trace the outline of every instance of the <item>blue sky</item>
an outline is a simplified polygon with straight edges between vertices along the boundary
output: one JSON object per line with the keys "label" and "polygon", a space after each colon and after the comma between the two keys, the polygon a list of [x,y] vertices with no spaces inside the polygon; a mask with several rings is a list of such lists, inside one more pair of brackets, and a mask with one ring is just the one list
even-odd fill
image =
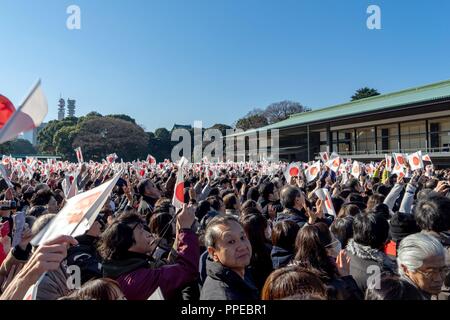
{"label": "blue sky", "polygon": [[[266,106],[273,102],[291,99],[313,108],[346,102],[356,89],[363,86],[372,86],[385,93],[443,80],[450,79],[450,19],[450,2],[445,0],[412,1],[318,0],[120,0],[0,0],[0,92],[18,104],[38,77],[42,78],[49,105],[47,120],[56,119],[58,96],[77,99],[77,116],[94,110],[103,114],[126,113],[133,117],[149,131],[162,127],[172,128],[173,123],[192,124],[194,120],[202,120],[205,126],[221,123],[230,124],[254,108]],[[81,30],[70,31],[66,27],[66,7],[76,3],[81,9]],[[382,30],[370,30],[366,28],[367,8],[371,4],[379,5],[382,13]]]}

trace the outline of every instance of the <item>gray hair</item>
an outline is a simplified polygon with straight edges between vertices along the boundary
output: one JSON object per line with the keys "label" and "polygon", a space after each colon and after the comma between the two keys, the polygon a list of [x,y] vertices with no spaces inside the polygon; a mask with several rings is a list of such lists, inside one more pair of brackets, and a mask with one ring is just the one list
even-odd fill
{"label": "gray hair", "polygon": [[401,266],[402,265],[406,266],[409,271],[415,271],[422,266],[425,259],[435,256],[443,256],[445,259],[445,249],[438,239],[423,233],[417,233],[408,236],[401,240],[398,252],[397,260],[398,264],[398,271],[401,276],[404,276],[404,272]]}
{"label": "gray hair", "polygon": [[220,230],[216,227],[223,225],[227,226],[231,224],[231,222],[234,222],[240,225],[242,225],[241,224],[237,218],[232,215],[226,215],[224,216],[218,216],[213,218],[207,225],[204,240],[206,248],[207,247],[211,247],[215,248],[216,243],[220,235]]}

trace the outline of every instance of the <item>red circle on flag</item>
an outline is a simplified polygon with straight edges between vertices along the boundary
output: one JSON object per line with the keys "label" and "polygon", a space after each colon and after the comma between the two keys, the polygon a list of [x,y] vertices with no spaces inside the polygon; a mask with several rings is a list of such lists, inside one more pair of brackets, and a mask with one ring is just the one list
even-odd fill
{"label": "red circle on flag", "polygon": [[327,208],[330,209],[332,208],[330,199],[331,198],[327,197],[325,203]]}
{"label": "red circle on flag", "polygon": [[415,166],[419,166],[420,162],[420,161],[417,156],[414,156],[413,159],[413,163]]}
{"label": "red circle on flag", "polygon": [[401,165],[405,164],[404,163],[403,157],[399,156],[398,158],[397,156],[397,162]]}
{"label": "red circle on flag", "polygon": [[290,167],[289,174],[291,176],[298,176],[299,172],[299,169],[296,167],[292,167],[291,169]]}
{"label": "red circle on flag", "polygon": [[4,126],[11,116],[15,111],[15,107],[14,106],[9,99],[1,95],[0,96],[0,128]]}
{"label": "red circle on flag", "polygon": [[184,182],[180,182],[176,187],[175,191],[175,195],[176,199],[183,203],[184,203]]}
{"label": "red circle on flag", "polygon": [[333,165],[337,167],[341,164],[340,163],[339,159],[335,159],[333,162]]}
{"label": "red circle on flag", "polygon": [[317,174],[318,170],[317,167],[312,167],[310,170],[310,174],[313,176]]}

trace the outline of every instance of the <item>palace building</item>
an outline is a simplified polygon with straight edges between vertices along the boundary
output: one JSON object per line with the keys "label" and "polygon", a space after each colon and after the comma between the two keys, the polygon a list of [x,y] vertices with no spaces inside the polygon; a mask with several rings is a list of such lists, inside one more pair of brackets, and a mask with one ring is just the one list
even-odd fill
{"label": "palace building", "polygon": [[366,162],[371,161],[377,161],[384,158],[384,154],[393,152],[410,153],[420,150],[430,155],[435,165],[450,167],[450,80],[427,85],[332,106],[294,115],[283,121],[243,133],[243,135],[274,129],[279,129],[279,160],[294,161],[308,161],[318,158],[318,154],[323,151],[336,152],[345,157]]}

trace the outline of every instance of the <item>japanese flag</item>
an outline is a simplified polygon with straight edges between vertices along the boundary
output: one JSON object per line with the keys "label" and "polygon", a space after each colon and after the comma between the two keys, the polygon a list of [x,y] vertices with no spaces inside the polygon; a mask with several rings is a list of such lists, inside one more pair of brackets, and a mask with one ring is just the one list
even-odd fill
{"label": "japanese flag", "polygon": [[9,119],[16,110],[13,104],[9,99],[2,95],[0,95],[0,128],[4,126]]}
{"label": "japanese flag", "polygon": [[33,157],[26,157],[26,158],[25,162],[28,167],[31,167],[32,163],[33,165],[34,159]]}
{"label": "japanese flag", "polygon": [[114,154],[109,154],[106,158],[107,162],[111,164],[112,163],[119,157],[115,154],[117,153],[112,153]]}
{"label": "japanese flag", "polygon": [[365,170],[367,174],[371,177],[372,177],[375,171],[375,168],[372,163],[365,165]]}
{"label": "japanese flag", "polygon": [[11,158],[5,155],[3,155],[2,159],[2,163],[3,165],[7,165],[11,163]]}
{"label": "japanese flag", "polygon": [[403,154],[399,153],[393,153],[394,159],[396,164],[402,167],[404,166],[406,161],[405,162],[405,158]]}
{"label": "japanese flag", "polygon": [[65,205],[46,227],[44,227],[31,241],[32,246],[37,246],[60,235],[68,235],[75,237],[83,234],[91,227],[111,192],[117,181],[123,172],[119,171],[113,178],[97,187],[76,195],[69,199],[67,201]]}
{"label": "japanese flag", "polygon": [[341,158],[339,157],[334,157],[336,158],[331,158],[326,164],[330,169],[336,173],[337,173],[341,163]]}
{"label": "japanese flag", "polygon": [[351,171],[351,175],[352,175],[357,179],[358,179],[361,173],[361,166],[359,162],[357,161],[353,161],[353,163]]}
{"label": "japanese flag", "polygon": [[431,157],[427,154],[425,154],[422,156],[422,160],[428,162],[432,163]]}
{"label": "japanese flag", "polygon": [[320,152],[320,156],[322,161],[325,163],[329,160],[329,157],[328,152]]}
{"label": "japanese flag", "polygon": [[320,171],[321,166],[321,162],[319,160],[312,165],[307,168],[304,172],[308,183],[314,180],[318,175]]}
{"label": "japanese flag", "polygon": [[152,165],[156,164],[156,160],[153,156],[149,154],[147,157],[147,162],[151,165]]}
{"label": "japanese flag", "polygon": [[424,165],[422,159],[422,155],[421,151],[419,151],[412,154],[408,155],[408,161],[412,171],[422,169],[424,168]]}
{"label": "japanese flag", "polygon": [[181,208],[184,203],[184,178],[183,171],[184,167],[188,164],[188,160],[184,157],[182,157],[179,162],[178,165],[177,177],[175,187],[172,203],[176,208]]}
{"label": "japanese flag", "polygon": [[83,163],[84,161],[82,152],[81,147],[79,147],[75,149],[76,157],[77,157],[78,163]]}
{"label": "japanese flag", "polygon": [[288,183],[290,182],[292,177],[298,177],[300,173],[301,168],[299,165],[299,163],[295,162],[296,163],[291,163],[287,168],[284,173],[286,180]]}
{"label": "japanese flag", "polygon": [[397,174],[397,176],[402,177],[404,177],[406,173],[405,172],[405,167],[403,166],[398,165],[400,164],[395,164],[393,170],[392,169],[392,174]]}
{"label": "japanese flag", "polygon": [[48,107],[47,100],[41,88],[41,81],[39,80],[21,105],[9,118],[4,126],[0,130],[0,144],[12,140],[22,132],[26,132],[38,127],[43,121],[48,112]]}
{"label": "japanese flag", "polygon": [[386,167],[385,167],[388,172],[391,172],[392,170],[392,156],[386,154],[385,156],[386,162]]}
{"label": "japanese flag", "polygon": [[323,208],[325,212],[326,213],[333,216],[336,216],[336,214],[332,201],[329,191],[325,188],[321,188],[321,189],[316,190],[316,194],[319,199],[322,200],[323,204]]}

